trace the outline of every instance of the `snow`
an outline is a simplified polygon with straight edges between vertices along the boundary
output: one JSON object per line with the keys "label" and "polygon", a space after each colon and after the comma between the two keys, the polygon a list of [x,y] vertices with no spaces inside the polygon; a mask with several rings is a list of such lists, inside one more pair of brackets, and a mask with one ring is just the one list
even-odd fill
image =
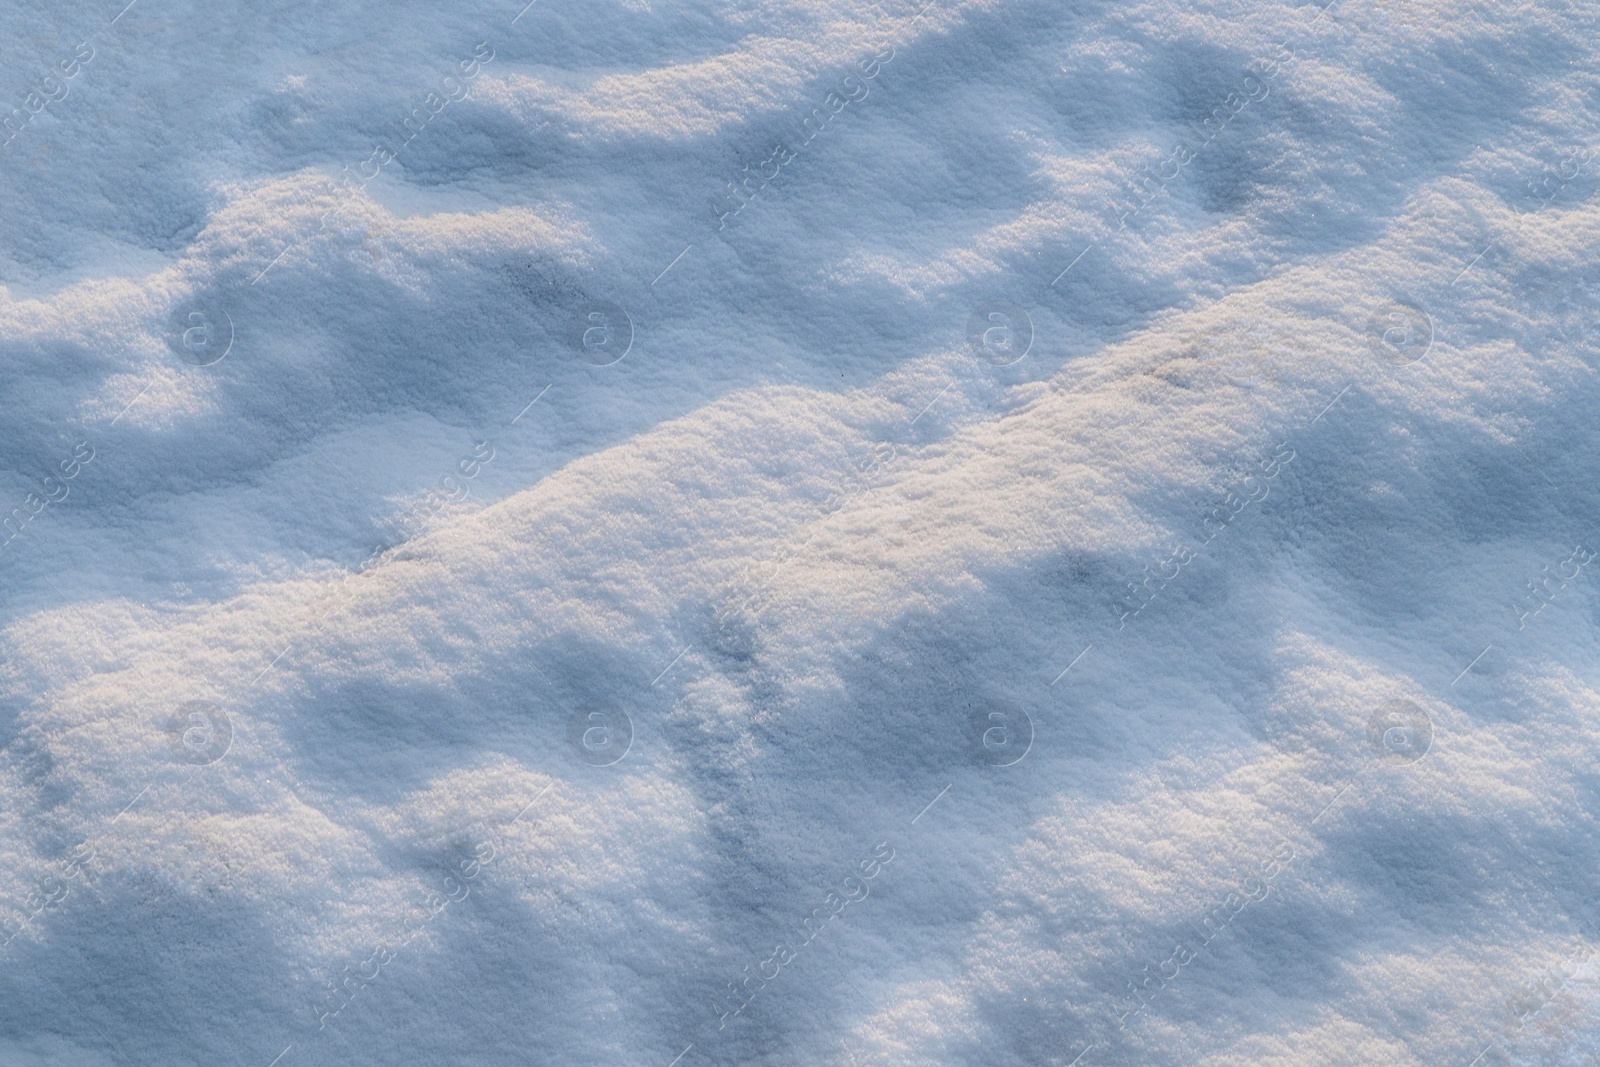
{"label": "snow", "polygon": [[0,942],[0,1065],[713,1064],[955,1065],[1583,1064],[1600,1055],[1596,714],[1600,709],[1594,341],[1600,336],[1600,7],[1433,0],[1280,4],[1000,0],[593,0],[225,4],[6,5],[0,251]]}

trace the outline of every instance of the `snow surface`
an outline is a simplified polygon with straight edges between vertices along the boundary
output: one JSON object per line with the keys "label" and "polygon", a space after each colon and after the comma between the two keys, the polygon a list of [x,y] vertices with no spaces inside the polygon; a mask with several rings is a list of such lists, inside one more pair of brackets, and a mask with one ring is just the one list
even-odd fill
{"label": "snow surface", "polygon": [[1586,1064],[1600,1063],[1600,597],[1600,379],[1600,6],[1590,2],[1115,0],[524,0],[2,3],[0,146],[0,584],[0,1067],[136,1065],[1167,1065]]}

